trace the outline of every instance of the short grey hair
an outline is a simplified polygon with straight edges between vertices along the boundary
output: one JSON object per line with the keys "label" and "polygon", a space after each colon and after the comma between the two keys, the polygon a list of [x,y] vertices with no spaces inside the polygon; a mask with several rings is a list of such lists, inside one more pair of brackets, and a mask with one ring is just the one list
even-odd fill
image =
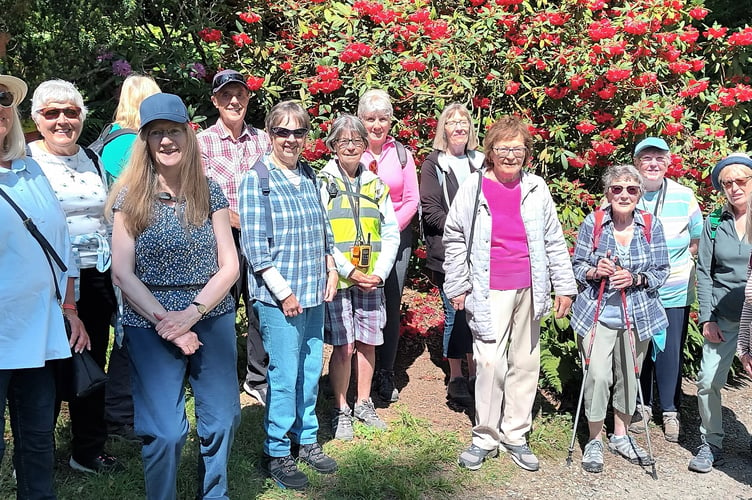
{"label": "short grey hair", "polygon": [[446,123],[450,116],[456,113],[460,113],[469,123],[468,140],[466,146],[466,150],[476,150],[479,144],[477,135],[470,112],[463,104],[455,102],[447,106],[442,112],[439,118],[433,143],[433,148],[440,151],[445,152],[447,148],[448,142],[445,129]]}
{"label": "short grey hair", "polygon": [[334,144],[344,132],[349,131],[356,134],[364,141],[366,150],[368,146],[367,132],[361,120],[355,116],[350,114],[341,114],[334,122],[329,134],[326,139],[325,143],[329,150],[333,152],[335,151]]}
{"label": "short grey hair", "polygon": [[369,113],[381,112],[393,117],[393,107],[389,95],[383,89],[370,89],[362,95],[359,101],[357,113],[360,118]]}
{"label": "short grey hair", "polygon": [[73,83],[64,80],[56,79],[43,82],[35,90],[32,99],[32,111],[31,116],[35,123],[38,123],[38,112],[47,106],[50,102],[70,103],[81,109],[81,123],[85,121],[87,113],[87,109],[85,105],[81,94]]}
{"label": "short grey hair", "polygon": [[626,179],[635,181],[640,186],[641,193],[645,192],[644,180],[640,173],[633,165],[625,164],[613,165],[608,167],[602,178],[604,189],[605,192],[615,181]]}

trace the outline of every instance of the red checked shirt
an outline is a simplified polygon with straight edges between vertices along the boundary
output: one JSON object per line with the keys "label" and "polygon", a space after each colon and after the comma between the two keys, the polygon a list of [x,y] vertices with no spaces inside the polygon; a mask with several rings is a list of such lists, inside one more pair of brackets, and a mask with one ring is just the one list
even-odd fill
{"label": "red checked shirt", "polygon": [[198,134],[197,138],[200,146],[203,166],[207,177],[217,182],[228,200],[230,211],[239,212],[238,203],[238,188],[243,177],[271,147],[269,136],[265,132],[245,125],[238,139],[234,139],[228,130],[219,122]]}

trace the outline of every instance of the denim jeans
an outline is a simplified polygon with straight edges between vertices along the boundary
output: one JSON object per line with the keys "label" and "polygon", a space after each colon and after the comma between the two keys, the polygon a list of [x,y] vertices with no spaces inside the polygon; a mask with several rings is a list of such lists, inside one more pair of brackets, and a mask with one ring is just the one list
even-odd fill
{"label": "denim jeans", "polygon": [[317,400],[319,379],[322,371],[324,310],[323,304],[304,309],[302,313],[294,317],[286,317],[280,308],[257,301],[253,306],[258,314],[260,327],[265,349],[269,356],[269,364],[267,373],[268,389],[264,427],[267,435],[264,445],[264,452],[270,457],[282,457],[290,454],[291,440],[299,444],[311,444],[317,441],[318,422],[315,410]]}
{"label": "denim jeans", "polygon": [[[7,398],[14,444],[13,462],[17,480],[17,498],[30,500],[55,499],[53,480],[53,470],[54,462],[53,443],[55,392],[55,386],[52,370],[46,366],[39,368],[0,370],[0,416],[5,415],[5,406]],[[0,417],[0,461],[5,451],[4,433],[5,419]]]}
{"label": "denim jeans", "polygon": [[144,439],[142,453],[147,499],[176,499],[176,481],[181,452],[189,430],[185,409],[184,379],[186,374],[193,390],[199,442],[199,498],[228,498],[227,464],[236,430],[240,422],[240,407],[236,368],[237,355],[234,312],[198,321],[193,328],[203,345],[192,356],[186,356],[173,344],[162,339],[153,328],[125,327],[125,340],[130,354],[135,420],[135,433]]}

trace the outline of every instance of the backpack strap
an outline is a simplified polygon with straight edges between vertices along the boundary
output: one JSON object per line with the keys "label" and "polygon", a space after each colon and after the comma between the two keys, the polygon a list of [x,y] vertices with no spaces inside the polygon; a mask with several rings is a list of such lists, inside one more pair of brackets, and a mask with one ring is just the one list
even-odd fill
{"label": "backpack strap", "polygon": [[479,175],[479,179],[475,197],[473,215],[472,220],[470,228],[469,237],[467,245],[466,262],[468,266],[470,265],[471,251],[473,244],[473,240],[476,220],[479,207],[479,203],[480,195],[482,188],[483,175]]}
{"label": "backpack strap", "polygon": [[270,246],[271,246],[273,239],[273,227],[272,212],[270,200],[270,195],[269,172],[268,167],[259,159],[252,168],[257,172],[259,180],[259,186],[261,191],[265,214],[265,229],[266,237]]}
{"label": "backpack strap", "polygon": [[103,147],[119,137],[129,134],[137,134],[136,130],[128,128],[122,128],[112,132],[106,134],[102,141],[102,145]]}
{"label": "backpack strap", "polygon": [[603,221],[605,213],[602,208],[597,208],[594,213],[594,223],[592,239],[592,249],[594,253],[597,250],[602,230]]}
{"label": "backpack strap", "polygon": [[652,226],[653,214],[644,210],[638,209],[642,216],[644,221],[644,224],[642,228],[645,238],[648,244],[650,244],[652,236]]}
{"label": "backpack strap", "polygon": [[400,164],[402,169],[404,169],[407,163],[407,154],[405,146],[400,142],[395,140],[395,144],[396,150]]}
{"label": "backpack strap", "polygon": [[102,171],[100,166],[99,159],[96,153],[90,149],[82,146],[82,148],[87,157],[91,160],[95,167],[100,177],[102,177]]}

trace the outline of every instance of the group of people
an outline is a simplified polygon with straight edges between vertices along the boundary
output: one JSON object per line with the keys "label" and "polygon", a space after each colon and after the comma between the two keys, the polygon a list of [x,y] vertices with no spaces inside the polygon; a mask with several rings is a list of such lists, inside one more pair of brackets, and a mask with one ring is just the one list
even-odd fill
{"label": "group of people", "polygon": [[[246,373],[241,388],[265,407],[262,469],[282,487],[302,490],[309,483],[298,462],[326,475],[337,471],[337,463],[320,448],[315,410],[325,342],[333,347],[328,369],[334,397],[332,432],[335,439],[354,439],[353,420],[380,430],[388,427],[376,412],[372,392],[387,404],[400,398],[393,371],[399,339],[401,296],[414,238],[411,222],[421,204],[428,272],[441,293],[445,316],[443,349],[449,364],[447,398],[457,404],[476,407],[471,446],[459,455],[459,465],[474,471],[501,450],[524,470],[539,470],[539,461],[527,443],[540,368],[540,322],[550,311],[559,319],[570,313],[585,367],[582,390],[589,433],[581,464],[589,472],[603,471],[603,425],[611,390],[615,420],[607,447],[636,464],[654,460],[629,433],[645,432],[653,407],[660,408],[666,440],[679,439],[682,353],[694,291],[695,259],[704,345],[698,384],[702,442],[688,467],[706,473],[722,458],[721,391],[736,351],[752,375],[751,288],[744,294],[750,259],[748,208],[752,159],[738,153],[722,160],[712,171],[713,185],[726,194],[727,204],[704,221],[692,190],[665,178],[671,155],[667,142],[653,136],[636,145],[633,165],[611,166],[604,172],[604,203],[584,220],[571,258],[546,180],[527,171],[535,152],[528,125],[516,117],[503,117],[487,129],[481,149],[471,114],[462,104],[449,104],[440,115],[431,154],[423,161],[420,186],[412,153],[389,134],[394,113],[388,94],[375,88],[362,94],[356,115],[342,114],[331,124],[326,143],[333,157],[318,173],[300,159],[312,126],[307,111],[293,100],[277,103],[267,114],[263,131],[244,123],[251,93],[242,74],[224,69],[213,78],[211,101],[219,113],[217,123],[196,135],[182,99],[161,91],[151,78],[133,75],[125,81],[114,123],[108,130],[100,155],[77,144],[88,109],[74,85],[57,79],[40,84],[32,97],[32,117],[42,138],[26,146],[17,109],[28,89],[19,78],[0,74],[0,185],[6,245],[1,260],[9,286],[0,288],[9,307],[0,347],[0,414],[8,402],[14,439],[14,461],[20,498],[53,498],[53,424],[62,399],[69,399],[72,437],[70,466],[85,473],[117,470],[121,465],[103,449],[108,433],[141,441],[147,498],[175,498],[178,466],[189,428],[185,412],[185,378],[192,385],[199,439],[199,497],[228,498],[227,462],[241,417],[236,364],[235,311],[243,304],[248,318]],[[56,363],[85,348],[104,369],[111,323],[117,333],[110,359],[108,388],[81,399],[65,395]],[[29,230],[14,203],[35,223],[47,245]]]}

